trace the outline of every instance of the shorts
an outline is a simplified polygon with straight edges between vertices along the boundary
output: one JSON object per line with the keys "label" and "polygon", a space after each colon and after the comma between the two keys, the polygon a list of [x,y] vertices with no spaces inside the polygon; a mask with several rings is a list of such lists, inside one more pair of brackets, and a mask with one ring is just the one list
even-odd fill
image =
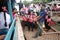
{"label": "shorts", "polygon": [[23,27],[28,26],[28,22],[27,21],[23,21],[21,22],[22,26]]}
{"label": "shorts", "polygon": [[28,26],[31,27],[35,27],[35,24],[32,22],[28,22]]}

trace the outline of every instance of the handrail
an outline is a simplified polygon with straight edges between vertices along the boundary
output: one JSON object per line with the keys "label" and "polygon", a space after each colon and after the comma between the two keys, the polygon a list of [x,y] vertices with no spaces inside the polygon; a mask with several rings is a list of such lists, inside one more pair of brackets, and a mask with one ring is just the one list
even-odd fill
{"label": "handrail", "polygon": [[10,40],[12,33],[14,29],[15,19],[14,19],[10,28],[4,40]]}
{"label": "handrail", "polygon": [[21,24],[19,16],[17,14],[16,21],[16,30],[17,28],[16,32],[17,30],[17,35],[18,39],[16,40],[25,40],[24,37],[24,36]]}
{"label": "handrail", "polygon": [[[17,14],[16,19],[13,20],[12,24],[4,40],[10,40],[13,32],[14,31],[13,40],[25,40],[24,37],[24,36],[21,24],[19,16]],[[13,24],[15,24],[15,20],[16,20],[16,25]],[[14,29],[14,28],[15,28],[16,29]],[[20,30],[20,31],[19,32],[19,30]]]}

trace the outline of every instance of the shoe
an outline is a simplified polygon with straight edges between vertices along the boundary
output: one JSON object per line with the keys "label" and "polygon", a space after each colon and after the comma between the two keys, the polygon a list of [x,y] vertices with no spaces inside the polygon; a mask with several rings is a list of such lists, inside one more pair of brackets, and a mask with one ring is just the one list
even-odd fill
{"label": "shoe", "polygon": [[42,36],[42,34],[39,34],[39,36]]}
{"label": "shoe", "polygon": [[31,38],[37,38],[39,36],[34,36]]}
{"label": "shoe", "polygon": [[35,30],[30,30],[33,32]]}

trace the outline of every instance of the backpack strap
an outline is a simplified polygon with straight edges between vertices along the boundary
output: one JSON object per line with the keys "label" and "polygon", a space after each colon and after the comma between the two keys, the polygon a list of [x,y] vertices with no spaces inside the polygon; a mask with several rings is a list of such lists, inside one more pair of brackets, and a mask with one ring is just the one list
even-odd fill
{"label": "backpack strap", "polygon": [[6,28],[7,26],[6,17],[6,13],[4,11],[4,16],[5,24],[4,24]]}

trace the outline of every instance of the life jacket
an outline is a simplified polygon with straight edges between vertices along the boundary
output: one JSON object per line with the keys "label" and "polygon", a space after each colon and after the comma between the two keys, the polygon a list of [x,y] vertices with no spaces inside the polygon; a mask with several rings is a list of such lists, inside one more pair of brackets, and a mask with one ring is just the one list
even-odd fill
{"label": "life jacket", "polygon": [[52,25],[53,27],[54,23],[51,18],[48,18],[47,21],[51,27]]}
{"label": "life jacket", "polygon": [[33,15],[33,20],[34,22],[37,21],[37,16],[35,15]]}
{"label": "life jacket", "polygon": [[51,18],[47,18],[47,22],[51,22]]}
{"label": "life jacket", "polygon": [[29,20],[27,21],[32,22],[33,22],[33,15],[29,15]]}
{"label": "life jacket", "polygon": [[54,22],[52,21],[48,24],[51,26],[55,25],[54,24]]}
{"label": "life jacket", "polygon": [[27,18],[24,16],[22,16],[23,21],[27,21]]}

